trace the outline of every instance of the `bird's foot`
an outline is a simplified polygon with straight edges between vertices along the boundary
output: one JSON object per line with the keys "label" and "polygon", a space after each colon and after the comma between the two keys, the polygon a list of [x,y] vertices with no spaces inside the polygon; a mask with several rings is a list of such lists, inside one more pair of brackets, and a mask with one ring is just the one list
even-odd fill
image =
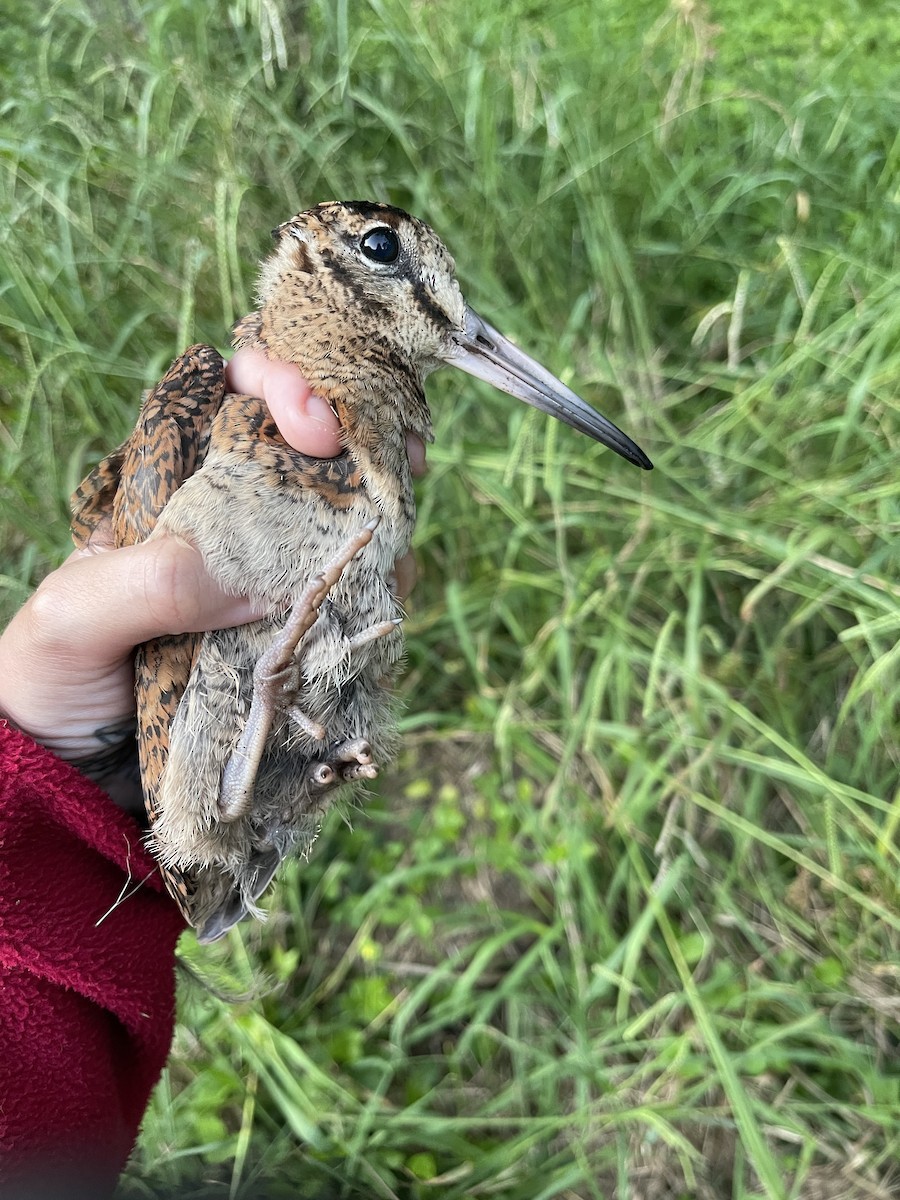
{"label": "bird's foot", "polygon": [[[286,624],[257,662],[254,672],[251,708],[241,737],[224,768],[218,801],[220,819],[224,822],[232,822],[247,814],[251,808],[257,772],[279,703],[284,701],[286,682],[294,668],[294,656],[301,639],[317,620],[321,604],[352,558],[370,542],[380,518],[375,518],[345,544],[341,550],[307,586],[294,604]],[[325,730],[293,705],[289,710],[293,719],[316,740],[324,740]],[[384,635],[375,632],[371,637]]]}
{"label": "bird's foot", "polygon": [[311,718],[301,709],[296,705],[290,705],[287,710],[288,715],[305,734],[316,741],[324,741],[327,734],[325,727]]}
{"label": "bird's foot", "polygon": [[347,644],[348,650],[353,651],[379,638],[390,635],[402,624],[402,618],[396,618],[372,625],[348,639]]}
{"label": "bird's foot", "polygon": [[377,778],[379,767],[373,760],[371,746],[365,739],[359,738],[346,741],[337,746],[327,760],[311,763],[307,769],[306,778],[310,790],[320,794],[345,783]]}
{"label": "bird's foot", "polygon": [[[282,704],[287,714],[302,732],[315,741],[324,741],[327,735],[326,727],[312,718],[298,705],[290,702],[296,695],[298,690],[298,673],[295,659],[291,664],[276,676],[271,677],[272,684],[279,687]],[[393,633],[402,624],[402,619],[398,618],[372,625],[347,640],[347,650],[351,652],[379,638]]]}

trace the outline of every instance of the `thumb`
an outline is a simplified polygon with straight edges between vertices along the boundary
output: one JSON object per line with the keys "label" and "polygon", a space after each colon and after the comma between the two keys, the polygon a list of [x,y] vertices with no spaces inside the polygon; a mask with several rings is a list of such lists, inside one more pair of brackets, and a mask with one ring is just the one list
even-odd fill
{"label": "thumb", "polygon": [[228,595],[209,575],[198,550],[180,539],[163,535],[138,545],[105,550],[101,542],[94,542],[85,550],[75,551],[58,570],[46,578],[28,603],[31,629],[45,651],[57,653],[60,666],[75,659],[97,667],[117,661],[130,653],[134,646],[153,637],[241,625],[261,615],[245,598]]}

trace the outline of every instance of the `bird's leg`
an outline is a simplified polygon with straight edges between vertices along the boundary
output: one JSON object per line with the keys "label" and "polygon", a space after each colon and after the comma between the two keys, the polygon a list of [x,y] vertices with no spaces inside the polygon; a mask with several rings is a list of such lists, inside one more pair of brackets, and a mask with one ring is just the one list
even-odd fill
{"label": "bird's leg", "polygon": [[[397,618],[372,625],[346,641],[346,650],[351,652],[376,639],[388,635],[396,630],[402,622],[402,618]],[[306,735],[315,740],[322,741],[326,736],[326,728],[311,718],[297,704],[291,704],[285,709],[288,715]],[[283,673],[292,674],[290,665]]]}
{"label": "bird's leg", "polygon": [[[291,666],[300,640],[316,621],[322,601],[354,556],[370,542],[380,518],[375,518],[344,545],[341,550],[307,586],[295,603],[284,627],[258,661],[254,670],[253,697],[244,730],[223,771],[219,797],[220,820],[231,823],[245,815],[251,807],[256,776],[277,707],[276,683]],[[314,738],[324,737],[324,730],[303,714],[291,714]]]}

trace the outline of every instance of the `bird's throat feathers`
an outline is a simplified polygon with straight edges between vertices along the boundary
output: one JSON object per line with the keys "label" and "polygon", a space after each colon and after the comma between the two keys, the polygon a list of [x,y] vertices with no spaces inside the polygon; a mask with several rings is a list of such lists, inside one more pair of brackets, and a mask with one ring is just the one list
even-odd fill
{"label": "bird's throat feathers", "polygon": [[393,353],[389,344],[371,344],[363,360],[358,352],[349,354],[339,335],[323,336],[319,321],[313,314],[297,319],[274,303],[241,319],[233,329],[234,348],[249,347],[264,352],[269,358],[294,363],[314,393],[329,403],[341,423],[343,442],[354,456],[389,466],[399,450],[405,454],[405,432],[415,433],[428,443],[433,440],[432,420],[421,378],[412,365]]}

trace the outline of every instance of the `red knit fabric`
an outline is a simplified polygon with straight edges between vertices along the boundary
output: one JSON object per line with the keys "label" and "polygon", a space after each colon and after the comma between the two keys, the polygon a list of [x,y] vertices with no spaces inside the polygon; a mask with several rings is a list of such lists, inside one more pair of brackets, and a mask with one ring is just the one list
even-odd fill
{"label": "red knit fabric", "polygon": [[[174,950],[184,923],[143,846],[138,826],[94,783],[0,719],[0,1196],[13,1195],[13,1184],[37,1173],[99,1198],[111,1192],[134,1143],[143,1112],[166,1059],[174,1025]],[[70,1193],[55,1187],[53,1195]]]}

